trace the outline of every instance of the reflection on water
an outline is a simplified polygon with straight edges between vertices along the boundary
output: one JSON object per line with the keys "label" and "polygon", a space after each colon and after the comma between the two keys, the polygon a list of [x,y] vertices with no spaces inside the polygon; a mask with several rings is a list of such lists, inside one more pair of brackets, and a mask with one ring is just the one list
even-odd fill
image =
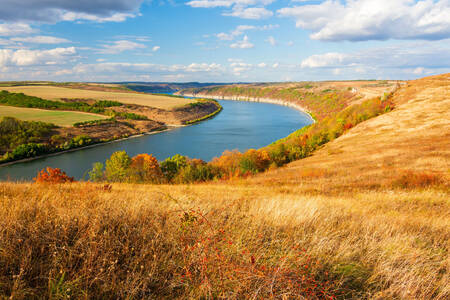
{"label": "reflection on water", "polygon": [[221,113],[212,119],[191,126],[179,128],[153,135],[147,135],[109,144],[101,145],[95,147],[8,166],[0,167],[0,180],[28,180],[36,176],[37,172],[47,166],[60,168],[78,179],[82,178],[91,167],[93,163],[99,161],[104,162],[114,151],[125,150],[131,156],[141,153],[152,153],[157,159],[162,160],[177,153],[194,158],[200,158],[207,161],[219,155],[225,150],[237,149],[243,151],[252,148],[261,148],[281,138],[302,127],[310,124],[311,120],[307,115],[288,107],[271,104],[249,102],[227,101],[219,101],[224,108]]}

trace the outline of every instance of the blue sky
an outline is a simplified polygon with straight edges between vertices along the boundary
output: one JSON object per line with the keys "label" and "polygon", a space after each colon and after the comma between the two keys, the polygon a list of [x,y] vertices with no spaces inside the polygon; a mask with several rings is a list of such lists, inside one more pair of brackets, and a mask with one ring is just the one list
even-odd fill
{"label": "blue sky", "polygon": [[450,72],[450,0],[328,0],[324,1],[284,0],[171,0],[167,1],[129,0],[2,0],[0,10],[0,80],[111,81],[190,81],[213,82],[324,80],[333,79],[411,79],[429,75]]}

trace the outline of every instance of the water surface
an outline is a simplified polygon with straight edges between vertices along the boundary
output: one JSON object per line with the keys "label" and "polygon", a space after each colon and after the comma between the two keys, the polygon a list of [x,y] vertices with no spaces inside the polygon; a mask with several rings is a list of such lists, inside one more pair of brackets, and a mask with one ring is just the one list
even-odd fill
{"label": "water surface", "polygon": [[7,166],[0,167],[0,180],[29,180],[36,176],[38,171],[48,166],[60,168],[71,176],[77,179],[83,178],[91,168],[94,162],[104,162],[115,151],[124,150],[131,156],[143,153],[152,153],[159,161],[178,153],[193,158],[200,158],[206,161],[220,155],[223,151],[236,149],[243,151],[252,148],[260,148],[288,135],[294,131],[312,123],[308,115],[288,107],[273,104],[249,102],[229,101],[219,101],[224,108],[217,116],[209,120],[190,126],[180,128],[152,135],[147,135],[76,151]]}

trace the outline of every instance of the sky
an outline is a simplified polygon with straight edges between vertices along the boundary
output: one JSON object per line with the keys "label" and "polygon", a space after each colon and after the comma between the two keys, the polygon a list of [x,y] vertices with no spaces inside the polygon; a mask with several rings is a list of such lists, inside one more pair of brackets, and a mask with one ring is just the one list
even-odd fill
{"label": "sky", "polygon": [[316,1],[294,0],[45,0],[0,0],[0,80],[95,81],[100,82],[135,81],[158,82],[268,82],[318,80],[381,79],[410,79],[450,72],[450,0],[328,0]]}

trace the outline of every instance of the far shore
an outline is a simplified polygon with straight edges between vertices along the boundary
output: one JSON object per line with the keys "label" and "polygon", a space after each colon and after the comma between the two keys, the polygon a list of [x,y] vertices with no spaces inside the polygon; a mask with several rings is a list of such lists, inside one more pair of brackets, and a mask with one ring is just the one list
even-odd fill
{"label": "far shore", "polygon": [[267,98],[259,98],[244,96],[233,96],[213,95],[205,94],[181,93],[178,92],[174,94],[187,97],[198,98],[203,98],[219,100],[241,101],[250,102],[257,102],[273,104],[291,107],[308,115],[309,118],[315,123],[316,121],[309,111],[303,107],[294,103],[289,102],[284,100]]}
{"label": "far shore", "polygon": [[[4,163],[0,163],[0,168],[3,167],[20,163],[27,162],[43,158],[55,156],[62,154],[95,147],[105,145],[130,139],[135,138],[141,137],[147,135],[151,135],[166,132],[178,128],[194,125],[198,123],[198,122],[189,124],[183,125],[172,124],[174,125],[166,125],[167,128],[162,130],[154,130],[149,132],[133,135],[126,137],[106,142],[100,142],[93,144],[85,146],[57,152],[45,154],[33,157],[12,161]],[[192,94],[184,94],[183,96],[195,98],[206,98],[218,100],[237,101],[257,102],[274,104],[279,105],[291,107],[304,113],[315,123],[315,120],[306,109],[298,105],[285,101],[274,99],[259,98],[259,99],[245,97],[245,99],[239,99],[236,97],[220,96],[216,95]],[[212,117],[208,117],[207,119],[198,121],[200,122],[205,121]]]}

